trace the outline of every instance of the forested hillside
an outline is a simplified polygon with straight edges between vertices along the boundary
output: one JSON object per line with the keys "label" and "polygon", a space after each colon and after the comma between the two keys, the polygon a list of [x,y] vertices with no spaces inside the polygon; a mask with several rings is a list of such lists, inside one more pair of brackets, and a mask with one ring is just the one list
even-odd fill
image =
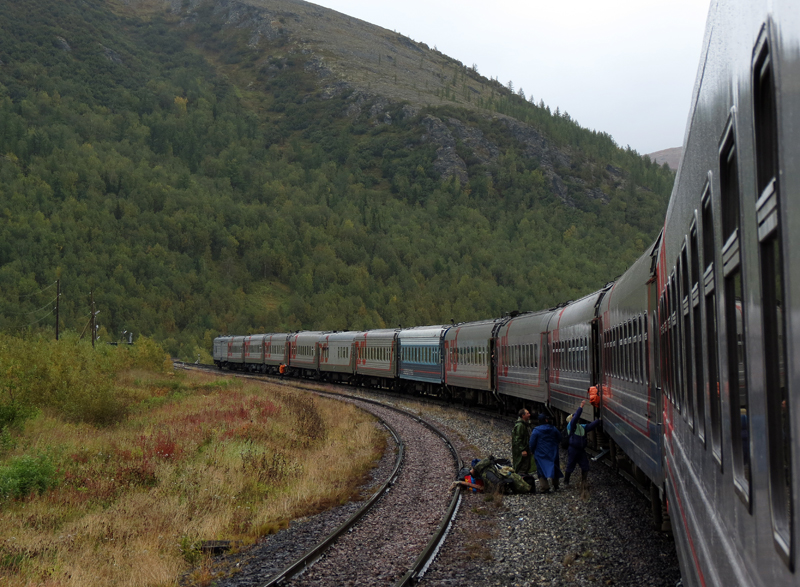
{"label": "forested hillside", "polygon": [[310,13],[269,13],[271,2],[118,3],[102,0],[17,0],[0,4],[0,329],[9,332],[54,328],[52,282],[61,278],[61,327],[81,331],[88,320],[90,291],[95,298],[102,340],[116,340],[123,330],[155,337],[173,354],[191,358],[219,333],[380,327],[469,320],[544,307],[585,294],[621,273],[658,235],[674,174],[631,151],[619,149],[607,135],[582,129],[576,122],[422,45],[392,33],[385,37],[444,73],[417,93],[391,90],[391,76],[351,78],[335,50],[336,35],[313,47],[292,31],[308,25],[304,19],[343,17],[315,6]]}

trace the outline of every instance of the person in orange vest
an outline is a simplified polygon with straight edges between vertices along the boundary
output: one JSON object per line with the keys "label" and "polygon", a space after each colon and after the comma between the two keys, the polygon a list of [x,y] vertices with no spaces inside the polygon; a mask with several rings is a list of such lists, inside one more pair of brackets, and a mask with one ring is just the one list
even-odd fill
{"label": "person in orange vest", "polygon": [[284,364],[280,364],[279,369],[280,376],[282,377],[285,375],[286,371],[286,365]]}

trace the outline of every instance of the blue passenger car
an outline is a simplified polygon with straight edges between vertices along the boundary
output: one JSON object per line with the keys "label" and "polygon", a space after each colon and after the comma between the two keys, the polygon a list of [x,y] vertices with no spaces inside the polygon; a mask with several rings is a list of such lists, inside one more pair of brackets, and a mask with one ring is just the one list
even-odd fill
{"label": "blue passenger car", "polygon": [[398,376],[403,382],[403,387],[410,391],[418,391],[428,393],[435,393],[441,386],[444,380],[444,369],[443,352],[445,335],[450,326],[426,326],[404,329],[398,333]]}

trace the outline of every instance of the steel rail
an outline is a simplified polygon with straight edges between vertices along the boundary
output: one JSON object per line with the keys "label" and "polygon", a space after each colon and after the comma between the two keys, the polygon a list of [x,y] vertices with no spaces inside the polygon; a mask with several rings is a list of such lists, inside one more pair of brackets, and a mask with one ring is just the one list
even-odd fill
{"label": "steel rail", "polygon": [[[345,532],[355,525],[394,484],[398,475],[404,452],[405,445],[387,422],[380,420],[393,436],[399,448],[399,452],[394,471],[386,482],[362,508],[313,549],[298,559],[266,583],[263,587],[274,587],[289,579],[302,573],[321,557],[324,552]],[[405,587],[417,584],[432,563],[442,546],[454,521],[462,500],[460,491],[454,491],[448,508],[435,533],[405,575],[396,583],[394,587]],[[401,408],[372,399],[341,393],[336,393],[299,385],[292,385],[297,389],[341,399],[345,398],[376,405],[393,410],[413,420],[426,427],[443,440],[452,454],[457,472],[463,466],[463,462],[453,444],[447,436],[433,424]],[[237,376],[263,381],[263,378],[248,373]],[[183,363],[184,368],[197,367]]]}

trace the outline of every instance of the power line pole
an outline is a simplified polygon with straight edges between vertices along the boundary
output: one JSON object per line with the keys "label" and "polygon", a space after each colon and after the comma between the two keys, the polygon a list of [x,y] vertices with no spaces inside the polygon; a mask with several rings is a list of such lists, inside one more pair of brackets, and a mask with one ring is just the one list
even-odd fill
{"label": "power line pole", "polygon": [[91,306],[91,335],[92,347],[95,348],[95,339],[96,335],[95,324],[95,305],[93,299],[93,292],[90,292]]}
{"label": "power line pole", "polygon": [[56,314],[55,335],[56,341],[60,340],[59,339],[59,313],[60,291],[60,279],[58,279],[56,283],[57,283],[57,287],[56,310]]}

